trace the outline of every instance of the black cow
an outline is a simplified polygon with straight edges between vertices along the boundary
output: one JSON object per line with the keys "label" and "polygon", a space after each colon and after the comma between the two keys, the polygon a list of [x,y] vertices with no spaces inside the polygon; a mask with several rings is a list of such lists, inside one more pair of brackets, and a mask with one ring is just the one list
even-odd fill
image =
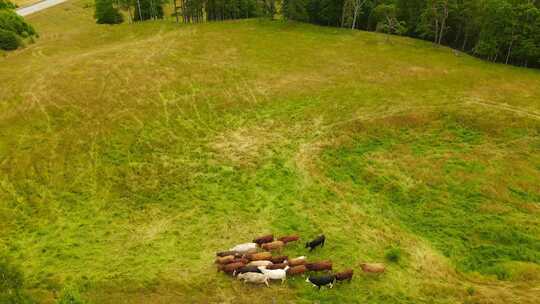
{"label": "black cow", "polygon": [[335,281],[336,280],[334,275],[324,275],[320,276],[309,276],[306,280],[306,282],[309,282],[318,287],[319,291],[322,286],[330,285],[330,288],[332,288]]}
{"label": "black cow", "polygon": [[317,238],[310,242],[307,242],[305,248],[310,248],[310,252],[319,246],[324,247],[325,240],[325,236],[323,235],[321,235],[317,237]]}
{"label": "black cow", "polygon": [[259,266],[244,266],[240,268],[233,273],[234,276],[238,275],[238,274],[251,272],[262,273],[258,267]]}

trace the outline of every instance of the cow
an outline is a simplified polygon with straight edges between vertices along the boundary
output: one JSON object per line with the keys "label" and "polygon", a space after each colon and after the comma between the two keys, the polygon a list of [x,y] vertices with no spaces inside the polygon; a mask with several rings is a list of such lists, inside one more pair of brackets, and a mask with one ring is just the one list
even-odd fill
{"label": "cow", "polygon": [[307,263],[305,264],[307,269],[311,271],[315,271],[332,270],[332,262],[330,261],[323,261],[321,262]]}
{"label": "cow", "polygon": [[266,243],[261,245],[261,248],[265,250],[272,251],[276,251],[274,250],[281,251],[284,245],[285,244],[281,241],[273,241],[275,242]]}
{"label": "cow", "polygon": [[264,267],[265,266],[260,266],[259,268],[263,274],[267,276],[269,279],[274,280],[281,280],[283,284],[286,279],[286,275],[287,271],[289,268],[289,266],[287,266],[283,269],[269,270]]}
{"label": "cow", "polygon": [[335,274],[336,281],[343,281],[347,280],[350,282],[352,279],[354,272],[352,269],[348,269],[341,272]]}
{"label": "cow", "polygon": [[275,264],[282,263],[288,260],[288,256],[279,256],[275,257],[271,257],[270,260],[271,261]]}
{"label": "cow", "polygon": [[249,266],[266,266],[274,264],[270,261],[266,261],[262,260],[260,261],[252,261],[247,264]]}
{"label": "cow", "polygon": [[261,252],[259,253],[253,253],[246,255],[247,259],[251,260],[249,261],[266,260],[271,260],[272,256],[273,255],[269,252]]}
{"label": "cow", "polygon": [[321,276],[309,276],[306,280],[306,282],[310,282],[320,290],[321,288],[322,287],[328,285],[332,288],[335,281],[335,276],[333,275],[323,275]]}
{"label": "cow", "polygon": [[289,235],[291,236],[286,236],[278,238],[279,241],[281,241],[286,244],[292,242],[297,241],[299,240],[299,236],[295,235]]}
{"label": "cow", "polygon": [[249,260],[245,258],[236,258],[229,263],[236,263],[240,262],[245,264],[249,263]]}
{"label": "cow", "polygon": [[234,262],[235,256],[233,255],[229,255],[227,256],[221,257],[217,257],[215,263],[220,264],[227,264],[232,262],[233,260]]}
{"label": "cow", "polygon": [[237,251],[232,251],[228,250],[230,251],[226,251],[218,252],[217,251],[216,256],[220,257],[224,257],[227,256],[232,255],[236,257],[240,257],[242,254]]}
{"label": "cow", "polygon": [[385,265],[381,263],[361,263],[360,266],[363,271],[369,273],[384,273],[385,271]]}
{"label": "cow", "polygon": [[269,282],[268,284],[269,277],[261,273],[251,272],[245,272],[247,273],[241,273],[236,277],[240,280],[244,280],[244,283],[248,282],[251,283],[262,284],[266,284],[267,287],[269,287]]}
{"label": "cow", "polygon": [[267,235],[259,237],[253,240],[253,243],[255,243],[259,245],[261,245],[265,243],[269,243],[274,241],[274,238],[272,234],[268,235]]}
{"label": "cow", "polygon": [[312,241],[306,243],[305,248],[310,248],[310,252],[314,250],[316,248],[320,246],[320,247],[324,247],[325,240],[325,236],[323,235],[321,235]]}
{"label": "cow", "polygon": [[232,251],[236,251],[243,254],[247,253],[254,252],[257,250],[257,244],[255,243],[243,243],[245,244],[241,244],[237,245],[230,249]]}
{"label": "cow", "polygon": [[304,265],[306,262],[306,258],[305,256],[301,256],[293,259],[289,259],[288,262],[288,263],[291,267],[295,266]]}
{"label": "cow", "polygon": [[300,266],[295,266],[288,269],[287,274],[287,275],[291,276],[303,274],[307,271],[307,269],[305,265],[298,265]]}
{"label": "cow", "polygon": [[289,265],[286,263],[277,263],[279,264],[274,264],[266,266],[266,269],[272,270],[279,269],[283,269],[287,267]]}
{"label": "cow", "polygon": [[251,265],[253,266],[244,266],[238,269],[233,272],[233,276],[234,276],[238,274],[250,272],[262,273],[258,268],[258,266],[257,266]]}
{"label": "cow", "polygon": [[236,262],[238,263],[232,263],[224,265],[218,265],[218,271],[222,271],[229,274],[233,274],[235,271],[242,267],[247,265],[241,262]]}

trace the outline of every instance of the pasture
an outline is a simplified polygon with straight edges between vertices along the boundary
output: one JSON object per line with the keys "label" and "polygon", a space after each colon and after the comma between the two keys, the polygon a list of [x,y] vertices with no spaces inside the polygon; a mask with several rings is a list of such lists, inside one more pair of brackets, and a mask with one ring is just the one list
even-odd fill
{"label": "pasture", "polygon": [[[77,290],[88,303],[254,303],[372,303],[540,303],[540,71],[488,63],[427,42],[400,37],[280,21],[251,20],[179,26],[170,20],[102,27],[93,23],[91,1],[74,0],[27,18],[40,34],[39,40],[23,49],[0,55],[0,254],[19,267],[25,276],[25,289],[40,303],[54,303],[66,286]],[[302,239],[282,253],[314,260],[332,260],[336,269],[355,268],[354,280],[319,292],[301,278],[259,286],[246,286],[215,271],[215,253],[267,233],[302,235]],[[385,262],[388,271],[382,276],[362,275],[359,264],[363,262]],[[302,244],[323,232],[327,244],[309,254]]]}

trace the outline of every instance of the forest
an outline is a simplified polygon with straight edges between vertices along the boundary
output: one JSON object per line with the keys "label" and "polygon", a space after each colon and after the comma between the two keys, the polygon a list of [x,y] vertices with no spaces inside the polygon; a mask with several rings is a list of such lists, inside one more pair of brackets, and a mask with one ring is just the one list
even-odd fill
{"label": "forest", "polygon": [[170,2],[161,0],[96,0],[96,11],[100,7],[107,6],[110,13],[101,13],[111,20],[97,23],[117,23],[122,20],[113,10],[126,10],[131,21],[164,18],[163,5],[172,5],[172,15],[179,22],[190,23],[259,17],[282,18],[326,26],[347,28],[401,35],[428,40],[439,45],[445,45],[489,61],[528,67],[540,67],[540,1],[534,0],[282,0],[174,0]]}

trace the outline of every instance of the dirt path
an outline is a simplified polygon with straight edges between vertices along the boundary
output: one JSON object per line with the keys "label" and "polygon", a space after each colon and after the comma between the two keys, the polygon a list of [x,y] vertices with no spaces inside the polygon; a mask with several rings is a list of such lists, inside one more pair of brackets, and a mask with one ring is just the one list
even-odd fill
{"label": "dirt path", "polygon": [[66,2],[68,0],[45,0],[26,7],[24,7],[16,10],[17,13],[22,16],[26,16],[40,11],[59,4]]}

